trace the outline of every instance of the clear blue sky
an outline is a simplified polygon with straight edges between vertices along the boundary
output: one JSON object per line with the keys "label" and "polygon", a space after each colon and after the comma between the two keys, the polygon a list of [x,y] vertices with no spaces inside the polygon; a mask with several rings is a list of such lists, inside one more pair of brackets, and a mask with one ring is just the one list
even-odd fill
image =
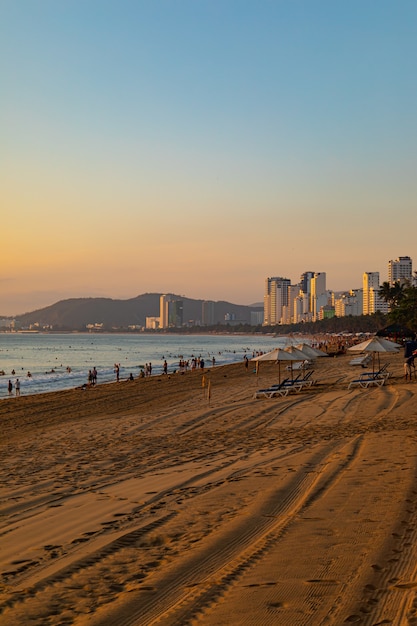
{"label": "clear blue sky", "polygon": [[356,0],[255,1],[235,0],[136,0],[3,0],[0,4],[0,65],[2,92],[0,108],[0,148],[2,211],[0,283],[0,314],[22,313],[67,297],[102,296],[128,298],[151,290],[246,304],[262,300],[265,277],[281,275],[297,282],[302,271],[326,272],[328,288],[337,290],[361,287],[363,271],[379,271],[386,280],[388,260],[409,254],[416,264],[417,134],[417,5],[416,1]]}

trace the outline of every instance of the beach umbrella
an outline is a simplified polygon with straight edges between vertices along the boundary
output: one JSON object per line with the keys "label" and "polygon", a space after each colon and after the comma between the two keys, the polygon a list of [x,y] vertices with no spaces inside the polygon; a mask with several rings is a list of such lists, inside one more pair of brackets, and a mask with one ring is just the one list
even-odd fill
{"label": "beach umbrella", "polygon": [[364,352],[368,352],[372,353],[373,373],[375,370],[375,362],[376,354],[378,354],[378,365],[380,369],[380,353],[397,353],[402,346],[401,345],[378,336],[373,336],[373,337],[365,341],[358,344],[352,346],[348,348],[349,351]]}
{"label": "beach umbrella", "polygon": [[318,349],[313,347],[308,344],[301,343],[303,344],[298,344],[296,347],[304,353],[306,354],[307,358],[328,357],[329,355],[321,350]]}
{"label": "beach umbrella", "polygon": [[[288,346],[285,348],[285,352],[289,353],[292,357],[292,361],[300,361],[304,361],[308,358],[305,353],[294,346]],[[291,377],[293,380],[293,371],[292,362],[291,363]]]}
{"label": "beach umbrella", "polygon": [[260,361],[273,361],[278,362],[279,372],[279,383],[281,382],[280,377],[280,361],[288,361],[299,360],[294,358],[292,355],[281,348],[276,348],[269,352],[264,354],[257,357],[252,358],[251,361],[255,361],[258,367]]}
{"label": "beach umbrella", "polygon": [[294,361],[302,361],[307,359],[305,358],[308,358],[304,352],[294,346],[289,346],[284,349],[284,351],[292,355]]}

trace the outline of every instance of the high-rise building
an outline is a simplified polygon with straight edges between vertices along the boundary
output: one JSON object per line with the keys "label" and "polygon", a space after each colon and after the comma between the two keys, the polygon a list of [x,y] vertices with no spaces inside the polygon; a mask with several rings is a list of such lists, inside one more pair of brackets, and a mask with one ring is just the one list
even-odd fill
{"label": "high-rise building", "polygon": [[380,283],[379,272],[364,272],[363,277],[363,314],[368,315],[374,313],[372,302],[374,299],[371,293],[371,291],[379,290]]}
{"label": "high-rise building", "polygon": [[318,314],[320,310],[321,306],[324,306],[328,304],[328,298],[326,290],[326,272],[318,272],[320,273],[315,273],[311,279],[310,292],[310,310],[312,313],[313,321],[318,320]]}
{"label": "high-rise building", "polygon": [[182,327],[183,323],[183,300],[172,300],[168,305],[168,322],[170,327],[178,327],[176,328]]}
{"label": "high-rise building", "polygon": [[405,257],[400,257],[395,260],[390,260],[388,263],[388,283],[392,286],[397,282],[403,283],[406,281],[412,281],[412,259],[408,256],[403,256]]}
{"label": "high-rise building", "polygon": [[310,297],[311,291],[311,281],[314,276],[315,272],[307,271],[302,274],[300,278],[300,288],[302,292]]}
{"label": "high-rise building", "polygon": [[160,296],[160,328],[177,327],[181,327],[183,324],[183,300],[176,300],[170,295],[165,294]]}
{"label": "high-rise building", "polygon": [[202,301],[202,324],[206,326],[211,326],[215,324],[215,305],[214,301]]}
{"label": "high-rise building", "polygon": [[288,298],[289,288],[291,283],[290,279],[279,277],[274,277],[272,278],[267,278],[265,282],[264,309],[264,325],[273,325],[280,324],[281,322],[283,306],[288,306]]}
{"label": "high-rise building", "polygon": [[388,303],[381,298],[379,294],[380,285],[379,272],[365,272],[363,275],[363,315],[369,315],[379,311],[383,313],[388,313],[389,309]]}
{"label": "high-rise building", "polygon": [[170,297],[170,296],[165,295],[161,295],[160,298],[160,328],[167,328],[168,326],[168,304]]}
{"label": "high-rise building", "polygon": [[348,292],[342,293],[334,300],[335,312],[337,317],[353,316],[362,315],[363,311],[363,289],[357,290],[351,290]]}

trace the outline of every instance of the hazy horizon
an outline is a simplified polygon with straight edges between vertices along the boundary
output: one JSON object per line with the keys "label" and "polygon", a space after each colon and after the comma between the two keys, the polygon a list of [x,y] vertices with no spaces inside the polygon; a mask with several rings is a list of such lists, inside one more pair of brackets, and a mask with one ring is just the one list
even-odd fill
{"label": "hazy horizon", "polygon": [[146,292],[189,294],[196,299],[226,300],[238,304],[262,301],[266,276],[285,276],[295,283],[304,271],[326,272],[328,289],[339,291],[360,288],[364,271],[380,271],[381,282],[387,279],[387,261],[405,255],[415,258],[417,178],[417,85],[415,79],[417,4],[409,0],[336,3],[331,0],[285,2],[237,0],[153,0],[91,0],[87,1],[20,0],[2,4],[0,27],[2,95],[2,259],[0,273],[0,310],[3,315],[19,315],[71,297],[108,297],[124,300]]}

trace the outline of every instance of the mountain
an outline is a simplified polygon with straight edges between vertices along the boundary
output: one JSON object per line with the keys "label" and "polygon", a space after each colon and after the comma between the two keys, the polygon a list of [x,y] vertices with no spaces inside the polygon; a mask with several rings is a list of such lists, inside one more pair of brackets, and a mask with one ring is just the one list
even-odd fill
{"label": "mountain", "polygon": [[[44,308],[15,317],[17,324],[21,327],[28,327],[36,324],[42,328],[48,326],[56,330],[85,330],[88,324],[102,324],[103,330],[122,329],[133,325],[138,326],[145,326],[146,317],[159,317],[159,311],[160,293],[147,293],[131,299],[125,300],[106,298],[75,298],[63,300]],[[251,311],[260,310],[253,306],[237,305],[223,301],[214,302],[214,316],[215,324],[225,323],[225,315],[229,314],[233,319],[248,323],[251,322]],[[183,317],[184,323],[202,321],[202,300],[196,300],[172,294],[172,298],[183,302]]]}

